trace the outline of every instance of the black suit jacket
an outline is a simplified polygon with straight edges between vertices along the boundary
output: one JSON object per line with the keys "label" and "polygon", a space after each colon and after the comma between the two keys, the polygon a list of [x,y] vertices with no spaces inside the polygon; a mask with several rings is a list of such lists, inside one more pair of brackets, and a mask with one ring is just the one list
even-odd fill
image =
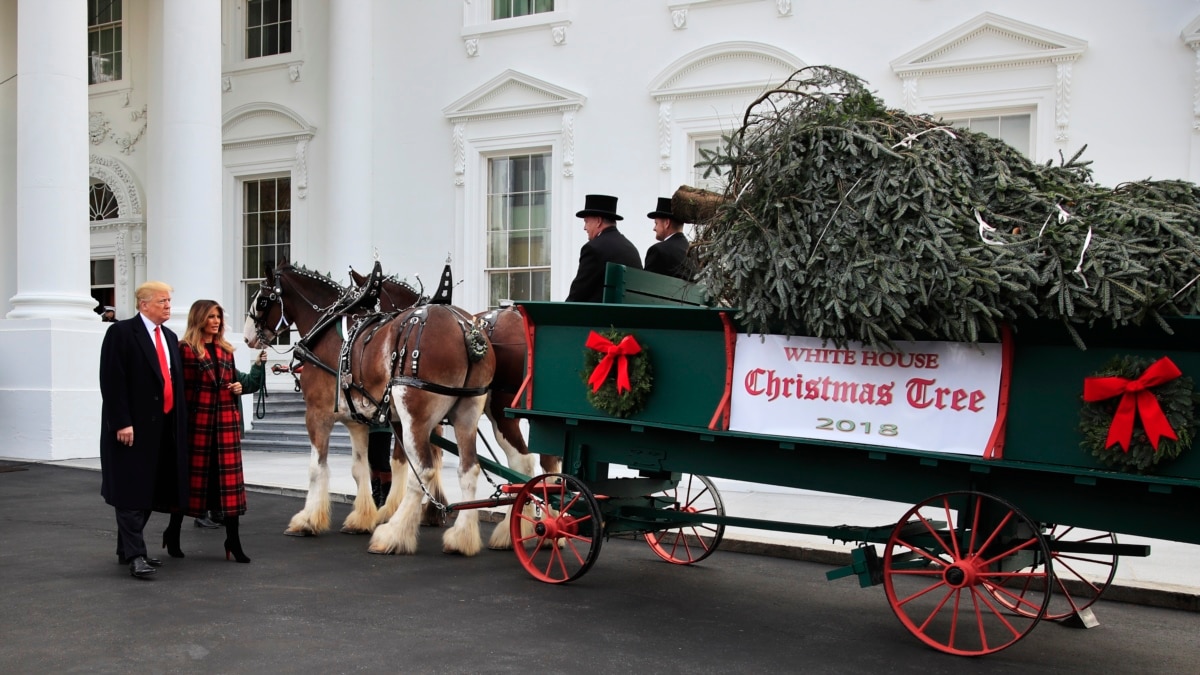
{"label": "black suit jacket", "polygon": [[653,245],[647,251],[644,270],[666,275],[690,281],[692,276],[691,264],[687,257],[689,247],[689,243],[684,233],[678,232],[664,240]]}
{"label": "black suit jacket", "polygon": [[[171,359],[174,405],[173,414],[163,414],[163,380],[155,346],[139,315],[111,324],[102,343],[99,374],[100,386],[103,401],[100,446],[102,477],[101,493],[108,504],[120,509],[169,511],[172,507],[184,508],[187,496],[187,458],[186,411],[182,363],[176,334],[162,326],[164,345]],[[117,430],[133,426],[135,440],[132,446],[122,445],[116,438]],[[173,435],[166,427],[168,420],[174,424]]]}
{"label": "black suit jacket", "polygon": [[574,302],[601,302],[603,297],[604,276],[607,262],[612,262],[639,269],[642,268],[640,256],[636,247],[630,242],[614,227],[608,227],[581,248],[578,270],[566,300]]}

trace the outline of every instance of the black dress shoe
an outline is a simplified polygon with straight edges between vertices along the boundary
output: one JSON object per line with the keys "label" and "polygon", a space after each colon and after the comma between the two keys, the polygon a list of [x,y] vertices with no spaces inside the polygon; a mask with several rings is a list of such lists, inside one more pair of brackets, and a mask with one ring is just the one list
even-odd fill
{"label": "black dress shoe", "polygon": [[156,573],[155,568],[150,565],[144,556],[138,556],[130,561],[129,566],[131,575],[136,578],[146,578]]}
{"label": "black dress shoe", "polygon": [[148,565],[155,568],[163,566],[162,560],[147,556],[144,559]]}
{"label": "black dress shoe", "polygon": [[195,526],[200,528],[213,529],[220,527],[218,524],[214,522],[206,516],[202,518],[196,518],[194,521]]}

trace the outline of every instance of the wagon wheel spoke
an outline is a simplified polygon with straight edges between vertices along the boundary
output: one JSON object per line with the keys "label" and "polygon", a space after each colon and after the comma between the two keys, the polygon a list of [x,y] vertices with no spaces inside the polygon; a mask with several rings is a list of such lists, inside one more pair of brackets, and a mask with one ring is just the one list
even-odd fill
{"label": "wagon wheel spoke", "polygon": [[[1114,553],[1062,552],[1056,550],[1058,542],[1116,545],[1115,534],[1083,531],[1071,526],[1049,525],[1042,534],[1049,541],[1054,572],[1051,597],[1043,619],[1062,620],[1085,610],[1097,601],[1115,577],[1119,557]],[[992,594],[1011,611],[1028,615],[1037,609],[1024,599],[1030,589],[1017,578],[999,580]]]}
{"label": "wagon wheel spoke", "polygon": [[534,578],[547,583],[563,583],[574,580],[586,573],[598,556],[602,540],[602,519],[598,503],[589,488],[576,478],[562,474],[545,474],[527,482],[514,501],[510,529],[514,551],[520,563]]}
{"label": "wagon wheel spoke", "polygon": [[[644,537],[651,550],[662,559],[675,564],[695,564],[706,558],[717,549],[723,538],[725,526],[699,523],[689,523],[647,532]],[[675,487],[650,496],[667,501],[674,505],[663,509],[665,517],[669,519],[671,511],[682,513],[725,515],[725,508],[720,493],[707,477],[683,473]]]}
{"label": "wagon wheel spoke", "polygon": [[1041,617],[1050,599],[1052,578],[1048,546],[1038,527],[1016,508],[993,495],[970,491],[941,494],[915,505],[895,527],[885,547],[883,559],[883,581],[890,606],[904,627],[925,644],[947,653],[973,656],[991,653],[1007,648],[1029,633]]}

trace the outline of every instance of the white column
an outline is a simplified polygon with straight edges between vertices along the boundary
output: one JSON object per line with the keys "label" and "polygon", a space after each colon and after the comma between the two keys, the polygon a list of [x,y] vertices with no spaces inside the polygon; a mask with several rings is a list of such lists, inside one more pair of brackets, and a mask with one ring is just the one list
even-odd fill
{"label": "white column", "polygon": [[[16,150],[17,127],[16,118],[16,82],[10,81],[0,85],[0,320],[11,308],[9,301],[17,293],[16,272],[17,253],[16,194],[17,179]],[[0,3],[0,45],[6,45],[0,51],[0,72],[14,72],[16,68],[17,8],[16,2],[7,0]]]}
{"label": "white column", "polygon": [[96,303],[89,295],[88,126],[86,3],[19,0],[17,15],[17,128],[16,153],[17,287],[8,319],[99,319],[92,310]]}
{"label": "white column", "polygon": [[4,251],[4,259],[16,261],[16,284],[11,309],[0,323],[0,437],[9,441],[0,453],[9,457],[49,460],[98,455],[100,397],[97,376],[100,346],[106,325],[99,322],[89,293],[88,148],[88,110],[86,4],[83,0],[19,0],[16,4],[16,87],[15,191],[16,251]]}
{"label": "white column", "polygon": [[361,271],[368,270],[372,260],[373,172],[373,92],[372,3],[339,1],[329,5],[329,103],[328,146],[329,168],[328,212],[325,227],[325,260],[312,262],[332,271],[336,279],[351,265]]}
{"label": "white column", "polygon": [[236,269],[234,262],[224,260],[222,243],[225,232],[222,222],[221,58],[221,2],[210,1],[198,2],[170,0],[162,3],[161,112],[153,121],[159,125],[160,155],[159,195],[147,228],[147,278],[164,281],[174,287],[174,311],[170,325],[184,327],[187,311],[194,299],[209,298],[229,305],[234,299],[221,297],[226,269]]}

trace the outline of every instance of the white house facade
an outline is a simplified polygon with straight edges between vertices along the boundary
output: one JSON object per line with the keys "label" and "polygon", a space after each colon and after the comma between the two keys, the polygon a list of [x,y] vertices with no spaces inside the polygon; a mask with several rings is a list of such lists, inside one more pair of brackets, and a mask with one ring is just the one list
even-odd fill
{"label": "white house facade", "polygon": [[98,355],[104,331],[94,305],[113,305],[122,319],[134,312],[133,289],[149,278],[175,287],[173,327],[180,331],[195,298],[217,298],[236,320],[266,267],[286,258],[328,272],[345,284],[347,267],[366,271],[377,254],[387,272],[433,286],[447,257],[456,275],[455,303],[477,312],[504,299],[563,299],[586,237],[575,215],[590,192],[618,196],[622,230],[643,252],[654,240],[647,213],[681,184],[715,184],[694,170],[699,151],[738,125],[749,101],[805,65],[834,65],[860,76],[890,105],[999,135],[1039,162],[1068,158],[1084,145],[1102,185],[1146,178],[1200,180],[1200,6],[1193,0],[838,0],[436,0],[0,0],[0,439],[0,456],[54,459],[97,455],[99,422]]}

